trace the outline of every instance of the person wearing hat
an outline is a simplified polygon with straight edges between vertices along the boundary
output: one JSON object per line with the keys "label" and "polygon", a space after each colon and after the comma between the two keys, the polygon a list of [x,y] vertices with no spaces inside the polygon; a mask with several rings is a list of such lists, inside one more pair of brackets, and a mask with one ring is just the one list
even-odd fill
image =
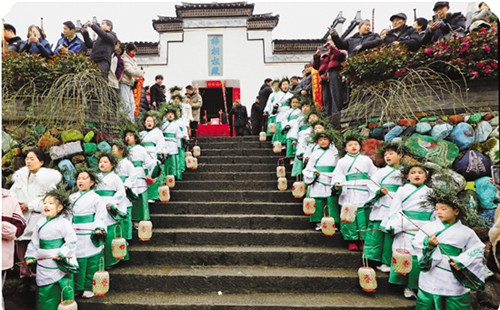
{"label": "person wearing hat", "polygon": [[333,173],[339,159],[338,152],[333,143],[333,132],[325,131],[327,132],[317,132],[312,137],[318,146],[311,154],[310,159],[303,171],[304,178],[304,182],[310,186],[310,197],[315,198],[316,208],[314,214],[311,215],[309,220],[311,224],[315,225],[315,230],[321,230],[321,220],[324,214],[325,200],[328,211],[325,215],[333,217],[336,223],[340,223],[339,213],[339,209],[332,196],[331,191],[331,184]]}
{"label": "person wearing hat", "polygon": [[21,44],[23,41],[20,37],[16,35],[16,29],[13,25],[5,23],[3,24],[4,34],[4,40],[6,41],[7,45],[7,50],[15,52],[19,52],[19,48]]}
{"label": "person wearing hat", "polygon": [[63,23],[63,32],[61,33],[61,37],[58,41],[54,50],[54,54],[61,53],[65,54],[69,52],[78,53],[82,52],[82,54],[86,52],[87,48],[83,41],[76,35],[75,26],[72,21],[67,21]]}
{"label": "person wearing hat", "polygon": [[420,48],[421,44],[421,38],[418,32],[415,28],[406,25],[407,17],[405,13],[398,13],[391,16],[390,20],[392,23],[392,29],[388,31],[386,35],[383,40],[383,42],[392,45],[398,45],[403,44],[407,46],[410,51],[416,51]]}
{"label": "person wearing hat", "polygon": [[439,1],[434,4],[433,10],[435,15],[433,16],[432,23],[429,25],[425,35],[422,40],[422,44],[427,44],[431,42],[435,42],[442,39],[448,39],[454,34],[461,36],[465,36],[466,26],[466,19],[464,15],[460,12],[452,13],[449,12],[449,2],[445,1]]}
{"label": "person wearing hat", "polygon": [[361,51],[368,49],[373,48],[383,43],[378,34],[374,33],[370,31],[371,25],[370,20],[366,19],[358,25],[358,32],[349,38],[345,39],[342,39],[337,32],[334,27],[330,28],[329,32],[333,41],[338,48],[348,50],[348,56],[350,57],[355,55]]}
{"label": "person wearing hat", "polygon": [[418,292],[416,304],[416,309],[445,309],[449,310],[462,309],[473,309],[471,300],[470,287],[479,290],[484,287],[484,267],[483,258],[485,246],[473,230],[462,223],[461,219],[465,219],[466,205],[457,198],[457,193],[436,190],[427,196],[427,202],[434,206],[437,219],[423,226],[416,234],[412,241],[412,245],[416,253],[421,271],[418,283]]}
{"label": "person wearing hat", "polygon": [[421,38],[423,38],[426,32],[427,27],[428,23],[427,19],[422,17],[420,17],[416,19],[415,20],[412,26],[413,26],[413,28],[417,29],[418,32]]}

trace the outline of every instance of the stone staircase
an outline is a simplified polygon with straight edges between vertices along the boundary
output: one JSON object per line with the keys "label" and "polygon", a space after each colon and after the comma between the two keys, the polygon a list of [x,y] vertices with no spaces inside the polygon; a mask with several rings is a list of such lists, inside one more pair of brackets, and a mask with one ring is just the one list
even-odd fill
{"label": "stone staircase", "polygon": [[[82,310],[183,309],[414,309],[414,302],[406,300],[387,283],[387,275],[378,272],[378,288],[375,294],[362,293],[358,283],[357,270],[361,264],[361,254],[347,251],[340,235],[326,237],[310,228],[307,216],[303,215],[301,200],[293,198],[291,191],[281,192],[277,190],[275,169],[278,157],[273,154],[269,143],[259,143],[257,137],[199,139],[198,144],[202,149],[198,170],[186,172],[182,181],[177,181],[169,203],[154,203],[150,208],[154,231],[152,239],[146,244],[133,239],[130,249],[131,261],[122,263],[110,271],[110,291],[106,297],[77,300]],[[293,180],[289,179],[289,189]]]}

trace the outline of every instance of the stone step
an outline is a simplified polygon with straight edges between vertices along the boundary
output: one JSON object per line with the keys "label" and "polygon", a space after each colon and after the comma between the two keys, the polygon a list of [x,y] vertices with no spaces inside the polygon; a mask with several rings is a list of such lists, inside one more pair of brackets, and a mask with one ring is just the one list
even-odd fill
{"label": "stone step", "polygon": [[277,165],[279,157],[271,155],[252,155],[242,156],[229,155],[225,156],[204,156],[199,158],[199,163],[214,164],[245,164],[249,163],[254,164],[273,164]]}
{"label": "stone step", "polygon": [[218,309],[225,310],[249,310],[253,309],[264,310],[305,309],[342,310],[372,309],[377,310],[406,310],[415,309],[415,301],[407,300],[398,295],[377,293],[373,294],[363,293],[353,294],[352,292],[331,294],[331,292],[321,294],[315,293],[264,293],[242,294],[228,294],[223,292],[219,295],[218,290],[205,294],[177,294],[145,291],[135,292],[111,292],[105,297],[78,300],[78,307],[82,310],[161,310],[169,309],[196,310]]}
{"label": "stone step", "polygon": [[175,188],[171,190],[171,194],[177,190],[214,190],[222,188],[226,190],[273,190],[277,189],[277,178],[275,173],[274,180],[265,181],[259,180],[250,180],[232,181],[218,180],[214,181],[212,180],[194,181],[186,180],[180,181],[176,181]]}
{"label": "stone step", "polygon": [[[135,239],[131,241],[131,245],[136,245],[141,247],[173,245],[178,246],[200,246],[204,245],[231,246],[278,246],[301,247],[306,246],[347,248],[341,235],[337,234],[332,237],[324,236],[321,231],[316,231],[311,228],[306,230],[294,229],[263,229],[259,230],[242,228],[243,229],[225,228],[198,228],[197,226],[193,228],[163,228],[163,226],[156,227],[153,223],[153,237],[147,242],[141,242]],[[307,219],[303,219],[307,224]]]}
{"label": "stone step", "polygon": [[239,181],[276,181],[276,172],[274,168],[274,171],[266,172],[218,172],[190,171],[186,171],[183,175],[183,181],[190,181],[205,180],[209,181],[213,180],[232,181],[232,180]]}
{"label": "stone step", "polygon": [[224,137],[200,137],[196,138],[196,142],[200,143],[201,142],[228,142],[253,141],[259,141],[259,137],[258,135],[254,135],[252,136],[244,136],[228,137],[222,136]]}
{"label": "stone step", "polygon": [[245,202],[241,201],[227,202],[200,202],[194,203],[187,201],[180,201],[160,202],[150,203],[150,210],[151,214],[211,214],[215,215],[222,214],[253,214],[290,215],[303,215],[302,208],[302,203],[297,200],[297,202],[276,202],[272,203],[266,202]]}
{"label": "stone step", "polygon": [[[297,199],[293,197],[290,190],[285,191],[271,190],[246,190],[242,189],[241,191],[225,190],[175,190],[171,191],[171,201],[189,201],[193,202],[218,201],[244,201],[248,202],[253,201],[280,202],[296,202]],[[287,186],[291,189],[291,183]]]}
{"label": "stone step", "polygon": [[273,153],[271,145],[266,144],[260,146],[257,148],[251,148],[243,149],[239,148],[229,149],[215,148],[215,146],[209,149],[202,150],[201,156],[199,159],[201,162],[204,156],[271,156],[275,155],[277,160],[280,156]]}
{"label": "stone step", "polygon": [[245,141],[236,141],[228,140],[226,141],[199,141],[198,144],[201,150],[201,154],[203,154],[204,149],[213,149],[217,148],[228,149],[237,149],[258,148],[262,148],[264,147],[268,149],[272,149],[272,146],[270,142],[262,142],[262,143],[257,140],[253,141],[243,140]]}
{"label": "stone step", "polygon": [[223,214],[219,215],[205,214],[152,214],[151,220],[155,228],[208,228],[231,229],[261,229],[265,230],[274,229],[308,229],[310,226],[308,217],[304,215],[277,215],[273,214],[265,215],[243,214]]}
{"label": "stone step", "polygon": [[[329,268],[300,268],[256,266],[148,266],[126,266],[114,268],[110,271],[110,289],[122,292],[132,291],[142,288],[147,288],[152,291],[165,293],[202,294],[221,291],[227,294],[274,293],[324,293],[333,292],[337,293],[360,292],[357,269]],[[381,293],[389,293],[388,275],[379,271],[377,275],[377,291]]]}
{"label": "stone step", "polygon": [[198,165],[198,169],[192,173],[201,172],[237,172],[241,173],[246,172],[263,172],[276,171],[276,163],[260,164],[252,164],[248,163],[242,164],[207,164],[199,160]]}
{"label": "stone step", "polygon": [[181,246],[167,246],[143,243],[143,246],[130,246],[130,258],[134,266],[158,266],[181,265],[189,266],[200,265],[258,265],[280,267],[323,268],[352,268],[356,270],[362,265],[361,252],[350,252],[345,248],[285,246],[223,246],[219,245]]}

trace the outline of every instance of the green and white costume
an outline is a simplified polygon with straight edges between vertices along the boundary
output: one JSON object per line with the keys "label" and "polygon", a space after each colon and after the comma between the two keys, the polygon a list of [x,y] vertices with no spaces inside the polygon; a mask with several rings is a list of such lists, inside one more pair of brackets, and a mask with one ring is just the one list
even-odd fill
{"label": "green and white costume", "polygon": [[122,219],[120,223],[122,230],[123,237],[127,240],[132,240],[132,204],[131,200],[137,199],[137,195],[132,190],[134,182],[136,181],[137,177],[135,173],[135,169],[131,161],[127,158],[120,158],[114,172],[119,176],[122,181],[126,191],[127,196],[123,200],[123,204],[126,208],[127,212],[126,218]]}
{"label": "green and white costume", "polygon": [[336,184],[341,184],[342,186],[338,202],[341,208],[348,203],[358,207],[355,221],[351,224],[341,223],[341,230],[344,240],[359,240],[359,232],[361,229],[363,239],[365,239],[365,231],[367,227],[369,210],[363,208],[364,204],[368,201],[369,193],[368,187],[369,179],[377,170],[372,161],[369,157],[361,154],[352,155],[348,153],[339,160],[332,179],[332,186]]}
{"label": "green and white costume", "polygon": [[77,242],[76,255],[80,269],[75,278],[75,291],[91,291],[93,275],[99,269],[99,259],[102,255],[104,235],[94,234],[96,230],[106,231],[105,221],[107,214],[106,205],[100,196],[96,194],[94,190],[91,189],[85,192],[78,191],[70,196],[70,200],[72,203],[72,221],[77,237]]}
{"label": "green and white costume", "polygon": [[[150,130],[144,130],[140,132],[141,144],[152,158],[158,159],[159,154],[162,154],[164,147],[164,140],[162,131],[159,128],[155,127]],[[160,173],[160,175],[157,179],[156,182],[148,186],[147,192],[148,196],[148,199],[159,199],[158,188],[164,183],[165,179],[165,173]]]}
{"label": "green and white costume", "polygon": [[[409,251],[413,258],[412,270],[408,275],[404,276],[397,274],[392,265],[389,278],[389,282],[393,284],[405,285],[412,289],[418,289],[418,281],[419,271],[416,252],[411,245],[412,240],[419,229],[414,225],[421,227],[435,219],[433,205],[426,203],[427,199],[426,197],[432,190],[424,184],[418,187],[410,182],[398,189],[390,206],[389,215],[382,219],[380,227],[394,234],[394,238],[392,247],[393,251],[399,248],[403,248]],[[400,214],[401,211],[406,217]],[[408,217],[412,222],[407,219]]]}
{"label": "green and white costume", "polygon": [[[61,298],[61,290],[66,286],[70,286],[72,290],[65,290],[65,299],[74,299],[72,293],[74,284],[72,274],[78,270],[78,265],[75,251],[77,242],[77,236],[70,221],[62,216],[58,215],[51,219],[43,218],[38,221],[34,228],[32,238],[26,251],[25,260],[34,259],[37,264],[36,282],[39,289],[37,303],[37,308],[41,310],[52,310],[57,308]],[[59,262],[51,258],[55,256],[60,256]]]}
{"label": "green and white costume", "polygon": [[422,231],[418,231],[412,243],[421,268],[418,286],[419,290],[416,309],[444,309],[449,310],[468,309],[472,310],[470,299],[470,289],[463,286],[455,277],[451,270],[448,255],[452,258],[455,263],[475,275],[480,282],[479,285],[484,284],[484,268],[483,257],[484,245],[472,229],[462,224],[460,220],[452,224],[447,224],[437,220],[421,227],[427,234],[436,236],[439,242],[439,247],[429,247],[429,238]]}
{"label": "green and white costume", "polygon": [[[389,213],[389,209],[392,199],[390,196],[394,197],[397,190],[402,184],[402,174],[400,170],[389,166],[387,166],[378,170],[371,178],[375,183],[369,181],[368,188],[370,192],[369,203],[372,207],[369,218],[369,222],[367,228],[363,253],[366,258],[383,263],[387,265],[391,265],[392,249],[392,235],[380,229],[380,224],[383,218],[387,217]],[[389,195],[381,195],[379,187],[374,184],[376,183],[385,188],[389,191]]]}

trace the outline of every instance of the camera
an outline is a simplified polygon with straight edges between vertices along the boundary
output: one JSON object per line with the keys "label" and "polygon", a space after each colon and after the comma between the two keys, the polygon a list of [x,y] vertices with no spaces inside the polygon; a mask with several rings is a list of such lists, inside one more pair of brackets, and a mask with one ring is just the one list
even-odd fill
{"label": "camera", "polygon": [[500,186],[500,165],[492,165],[491,167],[491,171],[494,184]]}

